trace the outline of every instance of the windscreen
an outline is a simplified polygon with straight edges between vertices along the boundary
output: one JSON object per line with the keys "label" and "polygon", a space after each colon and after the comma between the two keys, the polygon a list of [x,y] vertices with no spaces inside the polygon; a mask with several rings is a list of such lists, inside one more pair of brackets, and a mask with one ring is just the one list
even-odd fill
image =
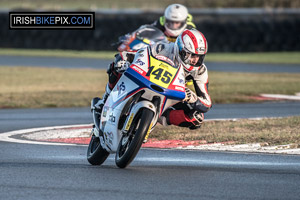
{"label": "windscreen", "polygon": [[157,28],[153,26],[149,25],[145,25],[141,27],[136,31],[136,38],[141,39],[139,40],[147,39],[154,42],[163,41],[167,41],[165,36],[163,32]]}

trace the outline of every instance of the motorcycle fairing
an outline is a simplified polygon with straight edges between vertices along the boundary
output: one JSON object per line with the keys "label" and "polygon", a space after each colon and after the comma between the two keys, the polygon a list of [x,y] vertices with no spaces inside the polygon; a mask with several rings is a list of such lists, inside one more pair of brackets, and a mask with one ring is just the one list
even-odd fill
{"label": "motorcycle fairing", "polygon": [[172,99],[181,100],[185,98],[185,78],[183,69],[174,65],[173,61],[166,57],[160,55],[160,59],[153,57],[149,48],[143,48],[136,53],[135,58],[131,66],[126,70],[125,74],[136,83],[139,85],[143,85],[143,87],[147,87],[157,92],[159,91],[152,89],[155,88],[162,88],[159,93],[166,96],[168,98]]}
{"label": "motorcycle fairing", "polygon": [[[105,145],[103,146],[107,151],[112,153],[116,151],[122,135],[122,130],[118,129],[120,121],[120,117],[124,107],[130,98],[139,92],[144,91],[141,98],[146,99],[139,102],[133,107],[129,116],[133,116],[137,113],[139,109],[146,106],[155,113],[152,122],[154,127],[156,123],[159,116],[160,117],[164,110],[170,106],[185,98],[184,85],[184,73],[182,67],[175,67],[169,64],[167,58],[164,59],[167,61],[155,58],[148,53],[148,49],[144,49],[139,51],[132,65],[127,69],[111,92],[103,108],[101,115],[100,129],[103,133],[103,138]],[[159,97],[160,99],[160,103],[155,110],[152,101],[154,96]],[[125,128],[130,126],[129,118],[128,116],[124,124]],[[149,73],[149,67],[153,66],[152,70],[153,74]],[[165,76],[163,75],[167,72],[171,73],[173,75]],[[160,78],[155,80],[157,75],[156,73],[160,73]]]}

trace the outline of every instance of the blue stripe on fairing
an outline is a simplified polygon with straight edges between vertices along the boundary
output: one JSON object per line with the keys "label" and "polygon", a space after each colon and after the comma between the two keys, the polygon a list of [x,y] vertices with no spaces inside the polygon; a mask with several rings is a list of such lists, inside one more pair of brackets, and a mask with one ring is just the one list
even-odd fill
{"label": "blue stripe on fairing", "polygon": [[[185,97],[185,92],[177,91],[169,89],[166,89],[159,86],[148,80],[142,76],[137,72],[131,68],[128,68],[125,72],[124,74],[133,81],[141,87],[145,87],[150,89],[155,92],[165,96],[169,99],[179,100],[183,100]],[[159,92],[151,88],[150,85],[155,85],[163,89],[165,91],[163,92]]]}
{"label": "blue stripe on fairing", "polygon": [[119,104],[132,95],[139,90],[143,89],[144,88],[140,87],[138,88],[137,88],[127,94],[127,95],[120,99],[112,105],[113,108],[117,107]]}

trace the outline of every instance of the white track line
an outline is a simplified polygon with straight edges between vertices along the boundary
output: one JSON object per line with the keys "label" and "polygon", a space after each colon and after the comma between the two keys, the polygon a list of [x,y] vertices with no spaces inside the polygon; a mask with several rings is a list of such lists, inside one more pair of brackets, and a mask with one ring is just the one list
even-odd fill
{"label": "white track line", "polygon": [[[57,126],[50,127],[46,127],[26,129],[8,132],[4,133],[0,133],[0,141],[7,142],[27,144],[47,145],[68,146],[87,146],[85,145],[81,145],[75,144],[48,142],[37,141],[22,139],[13,138],[13,136],[43,131],[47,131],[51,130],[62,129],[91,126],[91,124],[84,124],[80,125]],[[176,149],[195,150],[209,150],[224,151],[245,152],[268,153],[294,154],[300,154],[300,149],[277,149],[277,147],[261,147],[265,149],[264,150],[260,150],[251,148],[242,149],[244,148],[233,148],[235,147],[244,146],[259,145],[257,144],[232,145],[224,146],[220,145],[222,146],[216,147],[219,145],[217,144],[214,144],[210,145],[204,145],[192,147],[178,148]],[[233,121],[240,120],[235,118],[233,119],[211,119],[206,121],[214,121],[212,120],[219,121],[231,120]],[[250,120],[260,120],[265,118],[250,118]],[[283,146],[289,146],[287,145],[280,145]],[[160,149],[158,150],[162,150],[164,149]]]}
{"label": "white track line", "polygon": [[260,96],[268,98],[280,99],[295,100],[300,100],[300,96],[298,95],[289,95],[273,94],[260,94]]}
{"label": "white track line", "polygon": [[17,143],[28,144],[48,145],[60,145],[77,146],[81,146],[77,144],[58,143],[34,141],[23,139],[12,138],[14,137],[12,136],[19,135],[35,132],[58,129],[72,128],[88,126],[92,125],[90,124],[83,124],[81,125],[77,125],[59,126],[47,127],[35,128],[19,130],[4,133],[0,133],[0,141],[7,142]]}
{"label": "white track line", "polygon": [[[13,138],[13,136],[18,135],[22,135],[24,134],[36,132],[53,130],[58,129],[72,128],[88,126],[92,126],[92,124],[82,124],[80,125],[75,125],[59,126],[45,127],[37,128],[25,129],[8,132],[4,133],[0,133],[0,141],[7,142],[17,143],[28,144],[48,145],[58,145],[81,146],[78,144],[61,143],[51,142],[36,141],[30,140]],[[236,121],[241,119],[239,118],[231,118],[227,119],[226,118],[222,119],[205,119],[205,121]],[[264,118],[258,117],[256,118],[249,118],[247,119],[253,120],[257,120],[266,119]]]}

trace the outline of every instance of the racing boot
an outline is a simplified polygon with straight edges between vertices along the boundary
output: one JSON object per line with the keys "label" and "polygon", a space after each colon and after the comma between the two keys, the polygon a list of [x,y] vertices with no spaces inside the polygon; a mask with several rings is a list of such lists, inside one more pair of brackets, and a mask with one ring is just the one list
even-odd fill
{"label": "racing boot", "polygon": [[204,114],[197,111],[193,112],[193,113],[191,117],[192,120],[193,118],[192,124],[189,128],[190,130],[194,130],[200,128],[201,128],[201,126],[204,120]]}

